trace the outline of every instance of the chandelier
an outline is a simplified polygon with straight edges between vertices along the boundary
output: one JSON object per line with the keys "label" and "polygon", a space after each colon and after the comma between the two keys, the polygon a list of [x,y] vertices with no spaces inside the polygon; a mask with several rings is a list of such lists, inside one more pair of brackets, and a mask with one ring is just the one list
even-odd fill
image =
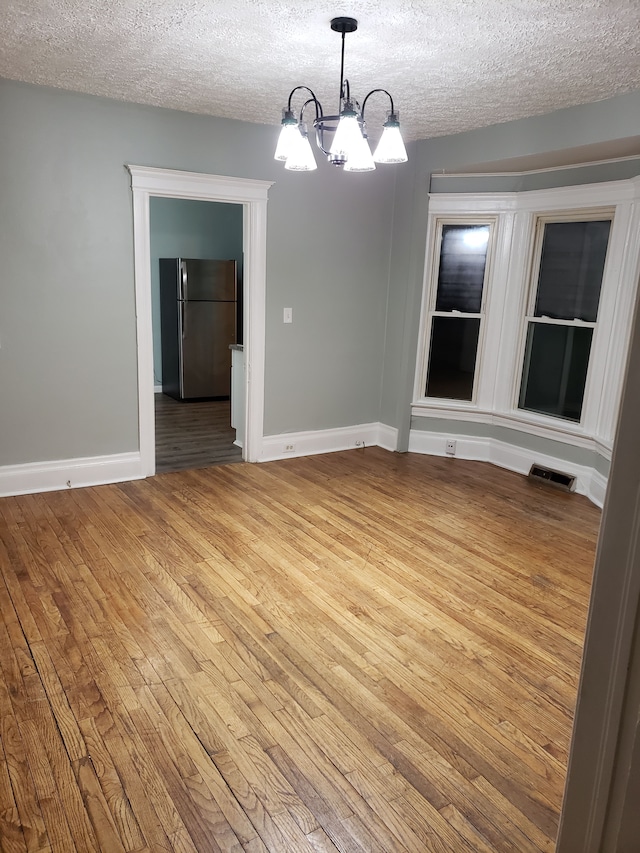
{"label": "chandelier", "polygon": [[[355,172],[371,171],[376,168],[376,163],[399,163],[407,161],[407,155],[399,127],[399,112],[395,110],[392,96],[386,89],[374,89],[367,94],[360,107],[359,102],[351,97],[349,82],[344,77],[345,35],[357,31],[358,21],[349,17],[338,17],[331,20],[331,30],[342,34],[339,104],[339,115],[325,116],[321,104],[311,89],[305,86],[297,86],[290,93],[287,105],[283,110],[282,125],[274,157],[285,164],[285,169],[295,171],[309,171],[317,168],[304,119],[304,110],[312,104],[315,112],[314,125],[317,146],[333,165]],[[379,142],[373,154],[369,145],[365,121],[365,110],[368,99],[377,92],[389,97],[390,106]],[[297,118],[292,108],[292,99],[296,92],[305,90],[310,97],[304,102]]]}

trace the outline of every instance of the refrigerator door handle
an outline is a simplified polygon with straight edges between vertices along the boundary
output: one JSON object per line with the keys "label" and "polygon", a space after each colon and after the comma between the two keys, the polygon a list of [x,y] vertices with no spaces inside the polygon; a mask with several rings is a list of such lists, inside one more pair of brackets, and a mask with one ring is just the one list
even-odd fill
{"label": "refrigerator door handle", "polygon": [[180,276],[181,292],[180,299],[187,300],[187,287],[188,283],[187,274],[187,268],[186,261],[182,260],[180,262]]}
{"label": "refrigerator door handle", "polygon": [[178,374],[179,394],[181,399],[184,398],[185,389],[184,386],[184,369],[183,346],[185,327],[185,317],[184,304],[182,301],[178,301],[178,309],[180,332],[180,337],[178,347]]}

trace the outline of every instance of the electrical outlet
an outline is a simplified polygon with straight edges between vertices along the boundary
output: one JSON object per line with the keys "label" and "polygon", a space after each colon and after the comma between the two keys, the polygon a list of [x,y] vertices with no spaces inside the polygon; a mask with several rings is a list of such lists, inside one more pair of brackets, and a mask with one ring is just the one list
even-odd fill
{"label": "electrical outlet", "polygon": [[355,446],[360,448],[364,448],[365,446],[365,442],[362,440],[356,440],[355,442]]}
{"label": "electrical outlet", "polygon": [[291,444],[286,444],[284,450],[284,452],[294,452],[295,450],[295,446],[292,442]]}
{"label": "electrical outlet", "polygon": [[448,439],[446,442],[446,446],[445,451],[446,455],[454,456],[456,452],[456,441],[452,439]]}

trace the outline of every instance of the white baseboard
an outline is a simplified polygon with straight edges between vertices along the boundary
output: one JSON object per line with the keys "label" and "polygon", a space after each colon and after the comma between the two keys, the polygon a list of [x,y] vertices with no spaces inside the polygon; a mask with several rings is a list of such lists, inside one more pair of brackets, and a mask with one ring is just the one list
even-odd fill
{"label": "white baseboard", "polygon": [[5,466],[0,466],[0,496],[7,496],[60,490],[140,479],[143,477],[140,453],[137,451],[129,453]]}
{"label": "white baseboard", "polygon": [[[20,464],[0,467],[0,497],[106,484],[144,478],[139,451],[105,456]],[[381,423],[375,423],[335,429],[292,433],[264,437],[260,462],[357,448],[361,446],[380,446],[388,450],[395,450],[397,445],[397,430]],[[285,451],[286,445],[293,445],[294,451]],[[242,448],[242,443],[236,440],[234,444]]]}
{"label": "white baseboard", "polygon": [[594,470],[591,478],[590,491],[588,496],[592,501],[594,503],[601,508],[603,507],[607,488],[608,478]]}
{"label": "white baseboard", "polygon": [[[140,452],[6,466],[0,467],[0,497],[99,485],[143,478]],[[596,506],[603,507],[607,485],[607,478],[592,468],[581,466],[494,439],[470,437],[411,430],[408,451],[445,457],[445,441],[453,437],[456,441],[456,458],[483,461],[526,475],[534,463],[576,476],[576,491],[587,496]],[[373,423],[334,429],[265,436],[260,461],[265,461],[355,449],[362,446],[378,446],[391,451],[397,450],[397,430],[385,424]],[[293,451],[284,450],[289,445],[293,445]]]}
{"label": "white baseboard", "polygon": [[454,439],[456,443],[456,458],[479,461],[486,461],[506,469],[526,475],[534,463],[566,473],[576,477],[576,491],[586,496],[601,509],[606,491],[607,479],[593,468],[580,465],[491,438],[482,438],[414,430],[410,430],[409,451],[419,453],[438,456],[446,456],[445,448],[447,439]]}
{"label": "white baseboard", "polygon": [[397,450],[398,440],[398,430],[388,425],[381,423],[376,424],[378,430],[377,445],[384,449],[395,452]]}
{"label": "white baseboard", "polygon": [[162,393],[163,389],[163,388],[162,384],[157,384],[155,385],[154,386],[154,393]]}
{"label": "white baseboard", "polygon": [[355,449],[364,446],[379,446],[389,450],[397,450],[397,430],[381,423],[371,423],[339,428],[264,436],[260,462]]}

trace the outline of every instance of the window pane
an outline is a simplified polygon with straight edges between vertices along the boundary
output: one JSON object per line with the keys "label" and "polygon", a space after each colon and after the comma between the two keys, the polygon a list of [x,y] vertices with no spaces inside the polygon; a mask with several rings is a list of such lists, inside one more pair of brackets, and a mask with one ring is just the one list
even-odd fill
{"label": "window pane", "polygon": [[580,421],[593,330],[589,328],[529,322],[519,408],[576,421]]}
{"label": "window pane", "polygon": [[452,318],[439,316],[433,318],[432,326],[429,368],[426,389],[426,396],[430,397],[472,400],[474,375],[480,324],[480,318]]}
{"label": "window pane", "polygon": [[547,223],[545,227],[535,310],[535,316],[546,316],[556,319],[579,319],[591,322],[596,321],[602,279],[611,221],[604,221]]}
{"label": "window pane", "polygon": [[441,252],[436,301],[436,311],[450,311],[455,310],[467,313],[480,313],[489,234],[489,225],[444,225],[442,231]]}

